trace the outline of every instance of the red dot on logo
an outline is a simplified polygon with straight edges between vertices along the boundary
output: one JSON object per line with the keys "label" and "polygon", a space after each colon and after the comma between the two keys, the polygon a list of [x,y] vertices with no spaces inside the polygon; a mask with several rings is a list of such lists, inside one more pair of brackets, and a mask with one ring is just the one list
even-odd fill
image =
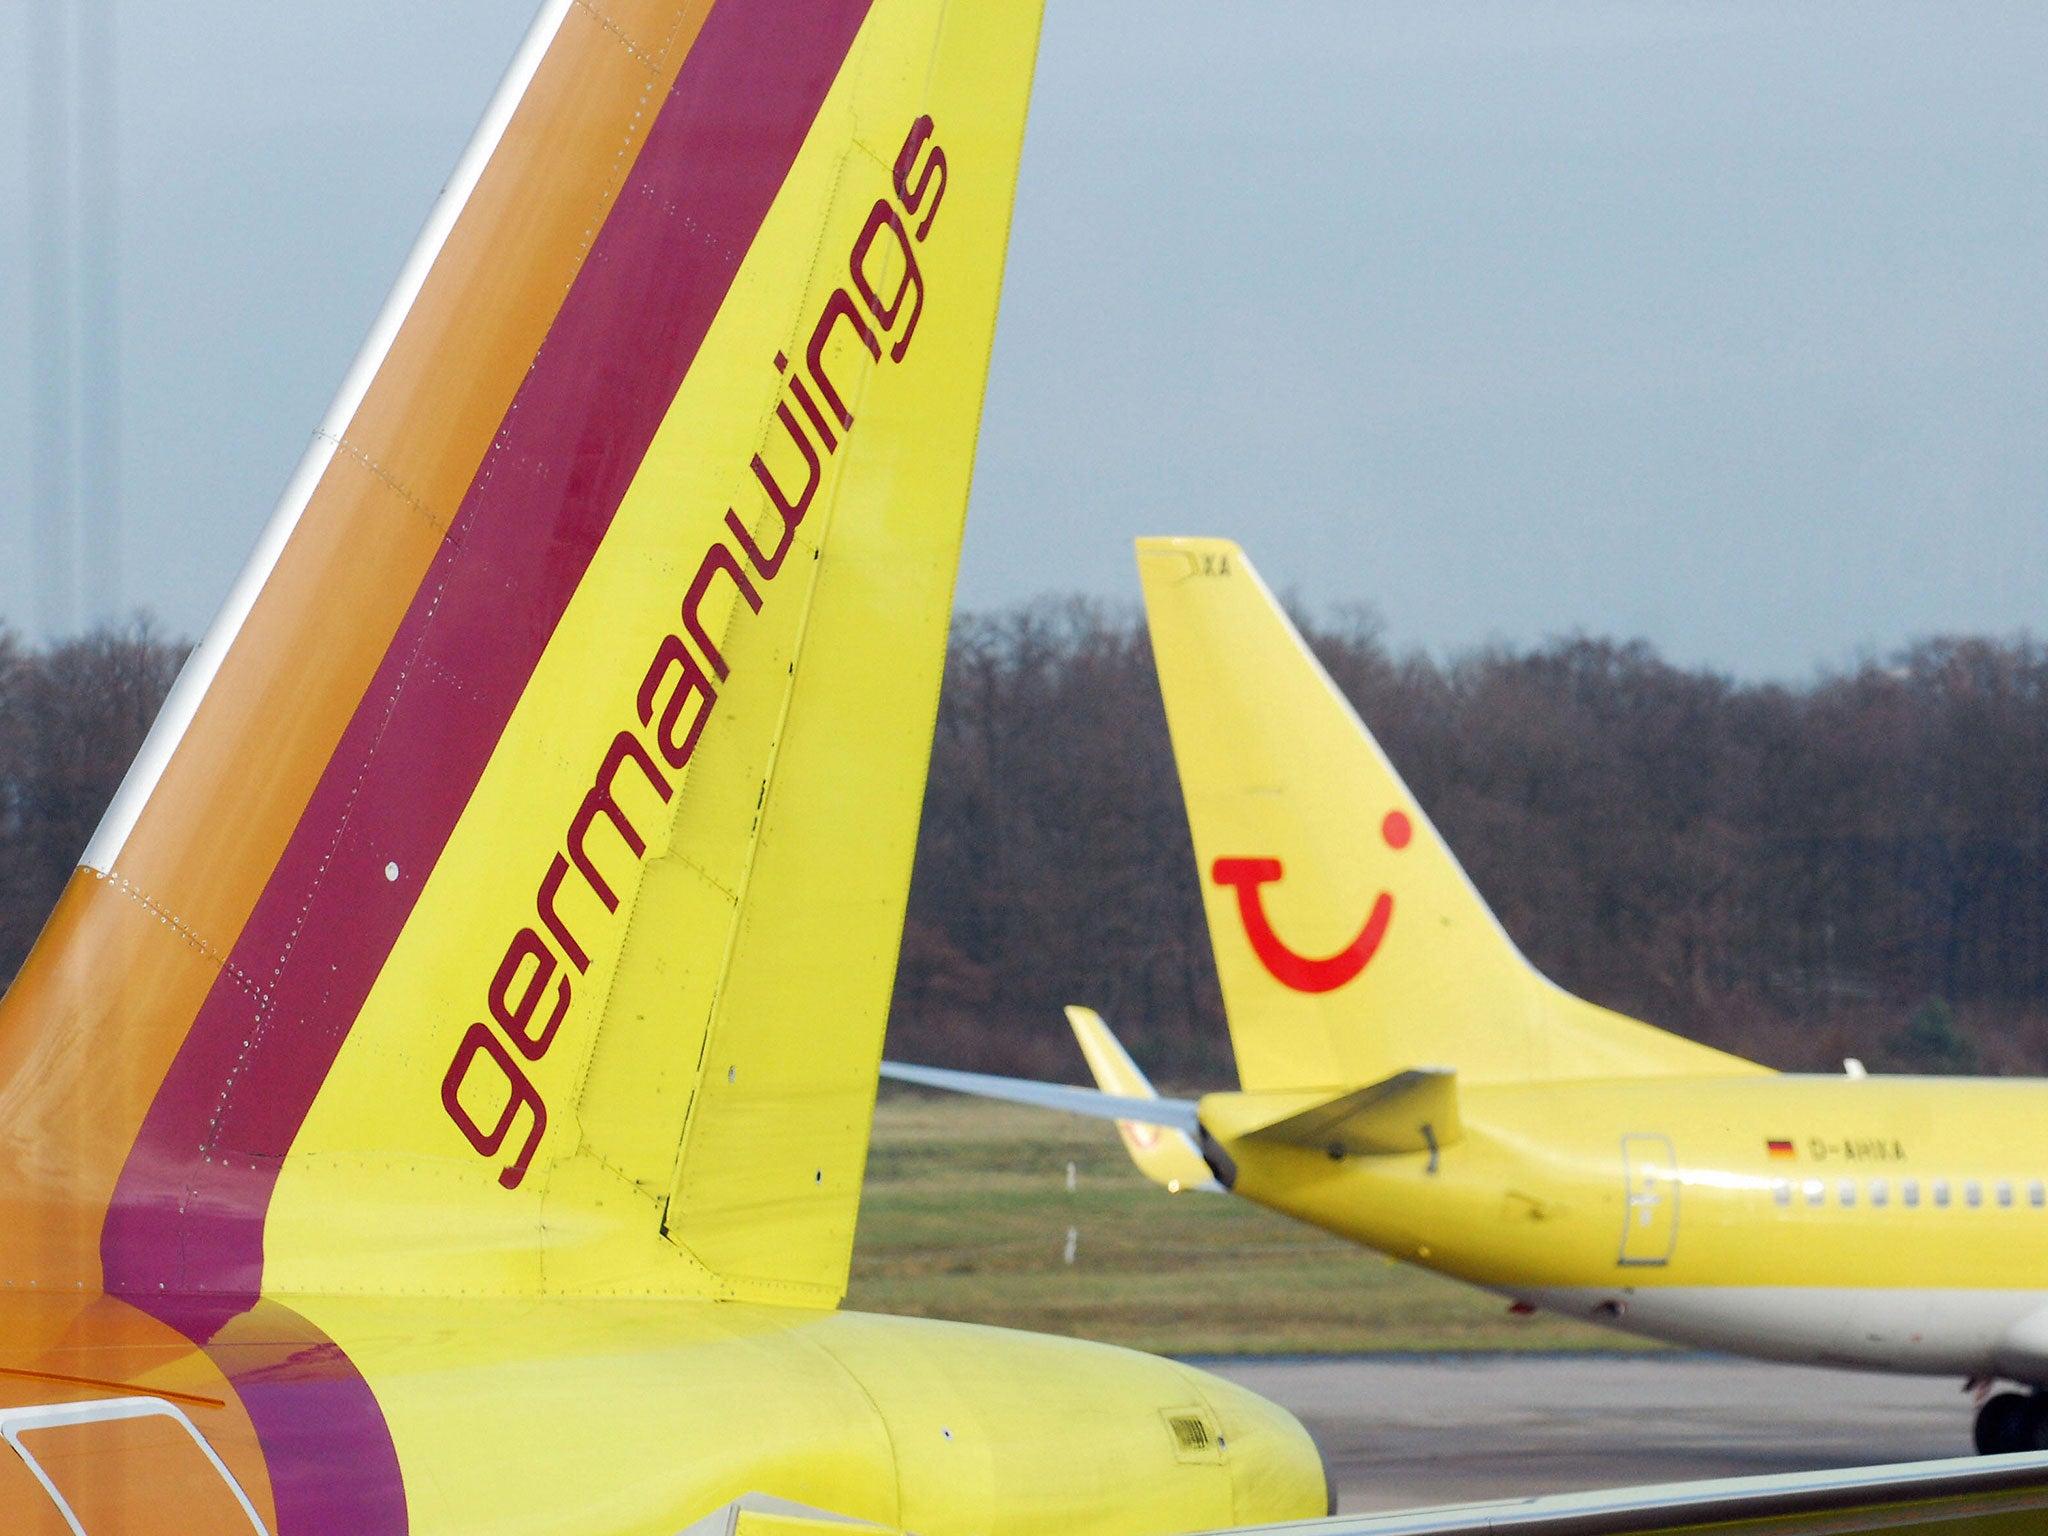
{"label": "red dot on logo", "polygon": [[1389,847],[1397,851],[1405,848],[1411,840],[1413,828],[1410,820],[1405,813],[1397,809],[1389,812],[1382,822],[1382,836]]}

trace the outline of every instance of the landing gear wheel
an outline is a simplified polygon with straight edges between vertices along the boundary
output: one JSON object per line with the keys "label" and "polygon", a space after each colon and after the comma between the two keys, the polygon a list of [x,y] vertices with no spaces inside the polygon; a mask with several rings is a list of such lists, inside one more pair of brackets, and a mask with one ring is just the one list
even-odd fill
{"label": "landing gear wheel", "polygon": [[2044,1401],[2039,1395],[2027,1396],[2011,1392],[2001,1392],[1988,1399],[1979,1410],[1974,1427],[1974,1441],[1979,1454],[1992,1455],[2031,1451],[2048,1446],[2048,1412],[2044,1412]]}

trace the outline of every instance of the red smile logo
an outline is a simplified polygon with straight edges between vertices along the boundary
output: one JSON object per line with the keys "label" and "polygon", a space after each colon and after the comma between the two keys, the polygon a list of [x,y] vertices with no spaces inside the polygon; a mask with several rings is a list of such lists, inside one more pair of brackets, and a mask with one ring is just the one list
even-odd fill
{"label": "red smile logo", "polygon": [[[1288,946],[1276,933],[1263,907],[1260,887],[1283,877],[1281,861],[1273,858],[1218,858],[1212,866],[1212,879],[1216,884],[1235,888],[1241,918],[1255,954],[1273,977],[1293,990],[1314,994],[1335,991],[1356,978],[1376,954],[1389,926],[1393,911],[1393,895],[1383,891],[1377,895],[1356,938],[1339,952],[1323,958],[1304,957]],[[1380,828],[1385,843],[1396,852],[1406,847],[1412,836],[1412,823],[1402,811],[1389,811]]]}

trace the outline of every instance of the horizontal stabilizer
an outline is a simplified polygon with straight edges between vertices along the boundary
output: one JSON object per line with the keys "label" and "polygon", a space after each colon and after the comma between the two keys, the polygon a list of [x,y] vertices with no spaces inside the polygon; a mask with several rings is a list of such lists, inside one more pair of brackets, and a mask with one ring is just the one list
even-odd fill
{"label": "horizontal stabilizer", "polygon": [[1267,1526],[1267,1533],[1296,1531],[1317,1536],[1583,1536],[1596,1532],[1643,1536],[1733,1528],[1790,1536],[1874,1532],[1898,1536],[1962,1536],[1969,1532],[2034,1530],[2041,1511],[2048,1510],[2048,1454],[2041,1452],[1615,1489]]}
{"label": "horizontal stabilizer", "polygon": [[1169,1127],[1195,1137],[1200,1131],[1195,1102],[1155,1097],[1123,1097],[1075,1086],[903,1064],[884,1060],[879,1071],[883,1079],[1103,1119]]}
{"label": "horizontal stabilizer", "polygon": [[1341,1148],[1346,1154],[1365,1155],[1429,1151],[1458,1140],[1462,1133],[1453,1069],[1432,1067],[1411,1069],[1296,1112],[1248,1132],[1248,1137],[1323,1150]]}
{"label": "horizontal stabilizer", "polygon": [[697,1520],[680,1532],[678,1536],[813,1536],[826,1531],[840,1532],[847,1536],[885,1532],[890,1528],[760,1493],[749,1493]]}

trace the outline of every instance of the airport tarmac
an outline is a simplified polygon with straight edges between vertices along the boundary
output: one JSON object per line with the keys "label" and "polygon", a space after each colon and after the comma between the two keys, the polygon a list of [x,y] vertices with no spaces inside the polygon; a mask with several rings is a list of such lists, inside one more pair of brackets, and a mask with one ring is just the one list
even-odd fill
{"label": "airport tarmac", "polygon": [[1201,1361],[1197,1363],[1289,1407],[1315,1435],[1337,1484],[1339,1511],[1350,1513],[1595,1488],[1786,1472],[1968,1455],[1975,1404],[1955,1378],[1898,1377],[1775,1365],[1708,1355],[1455,1355]]}

